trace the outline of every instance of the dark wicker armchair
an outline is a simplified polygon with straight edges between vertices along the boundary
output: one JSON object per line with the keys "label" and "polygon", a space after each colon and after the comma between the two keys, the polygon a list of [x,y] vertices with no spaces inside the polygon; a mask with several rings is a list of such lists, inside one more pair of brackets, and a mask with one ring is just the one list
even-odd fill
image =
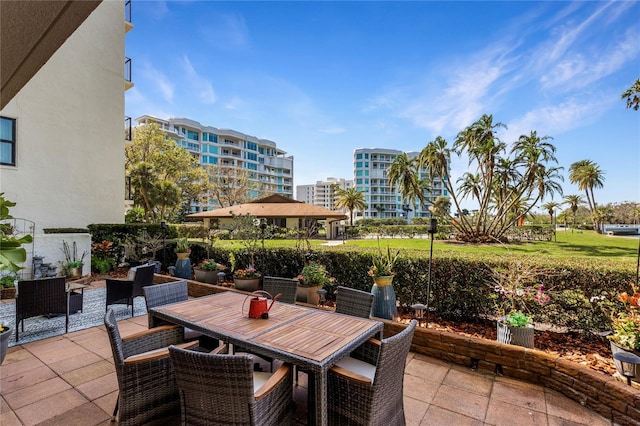
{"label": "dark wicker armchair", "polygon": [[104,323],[107,330],[113,354],[115,367],[119,388],[119,393],[113,415],[118,417],[119,425],[138,425],[172,416],[178,416],[180,410],[177,386],[169,355],[168,346],[180,344],[184,347],[195,347],[197,342],[183,343],[183,329],[177,326],[164,326],[155,328],[123,338],[120,336],[114,312],[111,308],[105,315]]}
{"label": "dark wicker armchair", "polygon": [[143,296],[143,287],[153,284],[155,265],[143,265],[136,268],[134,280],[106,279],[106,302],[105,313],[110,305],[117,304],[124,304],[131,305],[132,313],[134,317],[134,299],[138,296]]}
{"label": "dark wicker armchair", "polygon": [[339,286],[336,291],[336,312],[353,316],[364,318],[369,318],[373,307],[374,297],[371,293],[342,286]]}
{"label": "dark wicker armchair", "polygon": [[417,322],[413,320],[402,332],[381,341],[371,339],[349,357],[345,358],[329,370],[328,379],[328,394],[329,424],[341,425],[405,425],[405,418],[403,406],[403,381],[406,361]]}
{"label": "dark wicker armchair", "polygon": [[171,347],[169,348],[179,390],[182,421],[183,425],[218,425],[222,424],[274,426],[290,424],[292,419],[293,403],[291,368],[285,364],[272,374],[252,371],[253,360],[251,355],[226,355],[208,354]]}
{"label": "dark wicker armchair", "polygon": [[296,296],[298,281],[293,279],[268,276],[263,277],[263,290],[269,293],[273,296],[280,294],[279,302],[291,304],[296,304]]}
{"label": "dark wicker armchair", "polygon": [[22,332],[24,332],[24,320],[33,317],[45,315],[66,315],[65,328],[65,333],[68,333],[69,319],[69,295],[66,290],[65,277],[52,278],[20,281],[18,285],[18,294],[16,298],[16,323],[15,321],[16,343],[19,339],[19,326],[21,322]]}
{"label": "dark wicker armchair", "polygon": [[[186,280],[151,285],[143,287],[147,311],[152,308],[168,304],[180,302],[188,300],[188,286]],[[200,332],[186,328],[184,330],[184,337],[186,341],[189,341],[198,339],[202,350],[209,351],[219,346],[219,342],[217,339],[202,335]],[[153,317],[149,314],[149,329],[155,326]]]}

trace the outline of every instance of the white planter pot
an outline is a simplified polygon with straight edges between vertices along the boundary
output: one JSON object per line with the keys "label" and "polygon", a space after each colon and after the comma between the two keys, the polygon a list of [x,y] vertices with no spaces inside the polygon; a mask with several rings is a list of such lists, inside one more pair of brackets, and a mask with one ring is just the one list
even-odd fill
{"label": "white planter pot", "polygon": [[497,341],[501,343],[510,344],[530,348],[534,348],[534,327],[530,324],[524,327],[513,327],[501,321],[497,321]]}
{"label": "white planter pot", "polygon": [[305,303],[313,305],[319,305],[319,294],[316,292],[324,287],[322,286],[304,287],[298,286],[296,294],[296,299],[298,302]]}

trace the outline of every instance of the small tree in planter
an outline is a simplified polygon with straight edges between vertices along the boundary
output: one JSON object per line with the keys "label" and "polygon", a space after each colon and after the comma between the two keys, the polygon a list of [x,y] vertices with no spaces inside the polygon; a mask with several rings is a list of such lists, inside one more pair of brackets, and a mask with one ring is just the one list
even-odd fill
{"label": "small tree in planter", "polygon": [[79,278],[82,274],[82,269],[84,265],[84,259],[87,254],[85,250],[80,257],[78,255],[77,244],[74,240],[71,247],[69,245],[66,241],[63,241],[63,248],[62,250],[65,257],[65,261],[61,264],[63,268],[67,277],[74,278]]}

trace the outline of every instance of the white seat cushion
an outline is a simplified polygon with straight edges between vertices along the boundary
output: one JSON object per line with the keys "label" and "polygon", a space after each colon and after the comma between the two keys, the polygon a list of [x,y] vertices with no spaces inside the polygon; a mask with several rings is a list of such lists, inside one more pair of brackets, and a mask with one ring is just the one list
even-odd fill
{"label": "white seat cushion", "polygon": [[253,372],[253,381],[254,393],[263,385],[267,382],[272,375],[272,373],[264,372]]}
{"label": "white seat cushion", "polygon": [[187,328],[184,328],[184,336],[185,340],[193,340],[198,338],[202,336],[202,333],[198,331]]}
{"label": "white seat cushion", "polygon": [[375,376],[376,366],[370,364],[360,360],[350,357],[345,357],[336,364],[338,366],[368,378],[373,382]]}

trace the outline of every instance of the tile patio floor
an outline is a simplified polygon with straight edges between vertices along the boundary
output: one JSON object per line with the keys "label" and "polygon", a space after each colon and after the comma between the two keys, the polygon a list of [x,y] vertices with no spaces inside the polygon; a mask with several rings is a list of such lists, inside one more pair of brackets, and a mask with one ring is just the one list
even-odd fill
{"label": "tile patio floor", "polygon": [[[108,425],[117,396],[117,382],[106,330],[100,326],[10,348],[6,358],[0,369],[0,425]],[[407,359],[404,388],[407,425],[610,425],[608,421],[557,392],[538,386],[457,366],[411,352]],[[301,373],[301,382],[295,392],[297,424],[305,424],[306,380]],[[118,322],[123,337],[148,328],[146,315]]]}

